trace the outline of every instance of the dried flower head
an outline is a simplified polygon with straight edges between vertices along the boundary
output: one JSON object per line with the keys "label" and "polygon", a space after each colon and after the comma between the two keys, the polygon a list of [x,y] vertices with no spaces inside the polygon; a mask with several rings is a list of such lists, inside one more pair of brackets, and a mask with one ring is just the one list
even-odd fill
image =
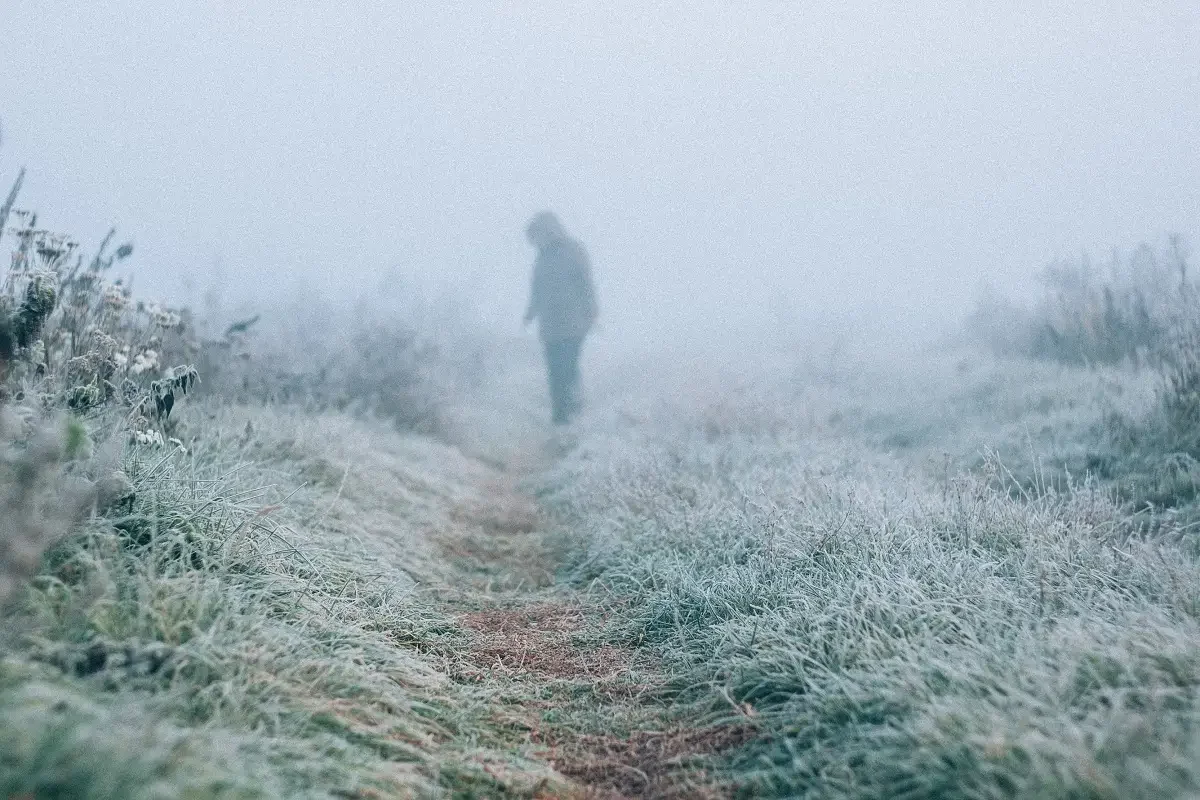
{"label": "dried flower head", "polygon": [[137,375],[157,368],[159,364],[159,357],[157,352],[151,349],[147,349],[137,355],[134,360],[133,364],[130,368],[131,373]]}
{"label": "dried flower head", "polygon": [[153,311],[151,315],[152,322],[159,327],[166,329],[173,329],[179,327],[181,323],[179,315],[164,309],[158,308]]}
{"label": "dried flower head", "polygon": [[102,302],[105,307],[114,311],[119,311],[123,310],[128,306],[129,299],[122,287],[114,284],[109,284],[105,286],[102,296]]}
{"label": "dried flower head", "polygon": [[164,442],[162,435],[157,431],[150,429],[140,429],[131,431],[131,440],[136,444],[152,446],[162,446]]}

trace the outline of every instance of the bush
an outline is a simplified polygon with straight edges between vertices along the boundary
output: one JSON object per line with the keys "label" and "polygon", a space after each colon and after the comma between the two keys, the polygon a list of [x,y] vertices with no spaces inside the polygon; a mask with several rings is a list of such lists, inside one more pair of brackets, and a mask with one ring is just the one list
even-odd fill
{"label": "bush", "polygon": [[1031,309],[991,294],[981,298],[967,323],[972,337],[1002,356],[1017,356],[1079,365],[1158,362],[1174,322],[1191,304],[1196,289],[1189,271],[1187,247],[1179,237],[1173,237],[1160,253],[1144,243],[1125,258],[1115,252],[1108,263],[1098,268],[1087,256],[1075,262],[1063,261],[1046,266],[1041,275],[1042,295]]}
{"label": "bush", "polygon": [[122,245],[109,254],[112,231],[86,265],[75,241],[38,227],[35,213],[13,210],[16,226],[0,231],[0,242],[6,232],[16,238],[16,247],[0,286],[0,401],[8,401],[38,416],[66,410],[111,429],[118,421],[133,437],[162,442],[171,435],[170,416],[177,399],[193,388],[200,376],[190,363],[197,352],[188,312],[134,300],[124,281],[108,277],[113,264],[132,254],[132,245]]}
{"label": "bush", "polygon": [[257,315],[230,325],[221,337],[202,341],[201,362],[207,388],[243,402],[295,404],[311,411],[335,410],[374,415],[387,420],[399,430],[432,435],[446,435],[454,404],[480,386],[486,374],[486,339],[470,329],[464,313],[452,312],[438,321],[394,297],[360,301],[352,312],[332,307],[315,296],[304,294],[285,303],[278,314],[260,325]]}
{"label": "bush", "polygon": [[[105,502],[123,479],[114,465],[90,458],[93,441],[114,438],[156,447],[168,446],[175,427],[171,414],[177,400],[195,387],[199,373],[185,361],[194,351],[186,313],[132,300],[130,288],[108,276],[113,265],[133,253],[128,243],[110,252],[112,231],[86,263],[74,240],[38,227],[36,214],[14,208],[23,176],[22,171],[0,210],[0,242],[15,239],[10,264],[0,275],[0,604],[12,597],[39,567],[44,550],[69,533],[95,504]],[[180,362],[178,366],[162,369],[170,361]]]}

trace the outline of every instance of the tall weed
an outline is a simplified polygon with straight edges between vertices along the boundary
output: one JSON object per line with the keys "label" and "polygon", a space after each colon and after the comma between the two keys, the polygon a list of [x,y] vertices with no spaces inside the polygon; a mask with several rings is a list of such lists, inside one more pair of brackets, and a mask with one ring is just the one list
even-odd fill
{"label": "tall weed", "polygon": [[1116,252],[1101,266],[1085,256],[1076,261],[1059,261],[1046,266],[1041,275],[1042,293],[1033,306],[1027,308],[995,294],[984,295],[967,322],[971,336],[1001,356],[1017,356],[1075,364],[1158,363],[1175,319],[1191,304],[1195,290],[1194,277],[1189,274],[1188,247],[1179,237],[1172,237],[1164,249],[1157,251],[1145,243],[1126,256]]}

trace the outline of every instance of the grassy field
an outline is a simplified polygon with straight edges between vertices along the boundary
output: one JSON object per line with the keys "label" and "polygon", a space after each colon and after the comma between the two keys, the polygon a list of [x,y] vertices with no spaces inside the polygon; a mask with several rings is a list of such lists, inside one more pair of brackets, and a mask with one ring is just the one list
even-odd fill
{"label": "grassy field", "polygon": [[485,416],[466,413],[458,446],[344,415],[203,399],[182,412],[187,452],[130,444],[120,454],[132,493],[119,513],[95,514],[53,547],[9,618],[3,678],[4,796],[67,797],[505,797],[1185,797],[1196,791],[1197,565],[1184,536],[1144,535],[1114,486],[1058,471],[1091,449],[1114,409],[1144,414],[1154,401],[1145,375],[979,360],[967,371],[956,358],[933,355],[923,369],[885,374],[875,365],[819,377],[777,372],[724,394],[720,374],[693,391],[680,386],[606,396],[566,442],[467,435]]}
{"label": "grassy field", "polygon": [[1179,350],[1155,369],[1086,359],[1134,347],[1132,322],[1110,313],[1116,334],[1037,339],[1069,344],[1067,365],[1021,353],[942,348],[831,350],[827,359],[811,341],[718,353],[611,355],[592,364],[590,412],[571,431],[548,431],[534,344],[374,321],[341,341],[305,342],[297,330],[252,348],[245,319],[215,338],[196,337],[186,312],[138,302],[108,271],[128,250],[78,260],[76,247],[21,217],[0,303],[0,798],[564,797],[1061,798],[1195,797],[1200,791],[1200,572],[1193,532],[1198,491],[1194,348]]}
{"label": "grassy field", "polygon": [[[1139,377],[987,363],[966,374],[951,361],[937,390],[910,372],[898,382],[926,398],[923,410],[854,408],[864,384],[888,385],[864,372],[847,384],[766,386],[749,392],[755,403],[663,407],[661,414],[620,431],[598,426],[546,482],[546,498],[577,546],[568,561],[567,579],[612,609],[611,640],[650,649],[660,658],[676,704],[715,724],[750,728],[754,736],[726,754],[726,777],[746,796],[879,798],[902,797],[1186,797],[1197,791],[1198,567],[1189,547],[1140,533],[1115,489],[1078,474],[1065,489],[1051,475],[1089,446],[1087,432],[1102,427],[1118,392],[1128,402]],[[1001,454],[1024,453],[1020,477]]]}

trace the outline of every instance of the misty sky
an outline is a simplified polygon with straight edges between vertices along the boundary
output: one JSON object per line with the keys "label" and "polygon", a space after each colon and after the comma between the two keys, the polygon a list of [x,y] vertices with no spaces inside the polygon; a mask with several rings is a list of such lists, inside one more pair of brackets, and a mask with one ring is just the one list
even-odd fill
{"label": "misty sky", "polygon": [[254,0],[51,2],[0,0],[0,181],[6,187],[21,163],[31,168],[22,205],[42,209],[44,223],[94,243],[112,222],[138,245],[133,265],[143,288],[179,298],[185,274],[203,290],[219,258],[230,286],[264,296],[298,278],[331,294],[370,288],[388,268],[471,289],[497,323],[517,327],[532,257],[521,233],[526,218],[544,206],[557,210],[593,253],[607,327],[639,333],[656,327],[735,331],[755,316],[789,305],[808,315],[854,308],[924,314],[963,308],[982,281],[1014,285],[1050,259],[1183,232],[1200,251],[1200,7],[1196,0],[953,2],[515,2],[411,3]]}

